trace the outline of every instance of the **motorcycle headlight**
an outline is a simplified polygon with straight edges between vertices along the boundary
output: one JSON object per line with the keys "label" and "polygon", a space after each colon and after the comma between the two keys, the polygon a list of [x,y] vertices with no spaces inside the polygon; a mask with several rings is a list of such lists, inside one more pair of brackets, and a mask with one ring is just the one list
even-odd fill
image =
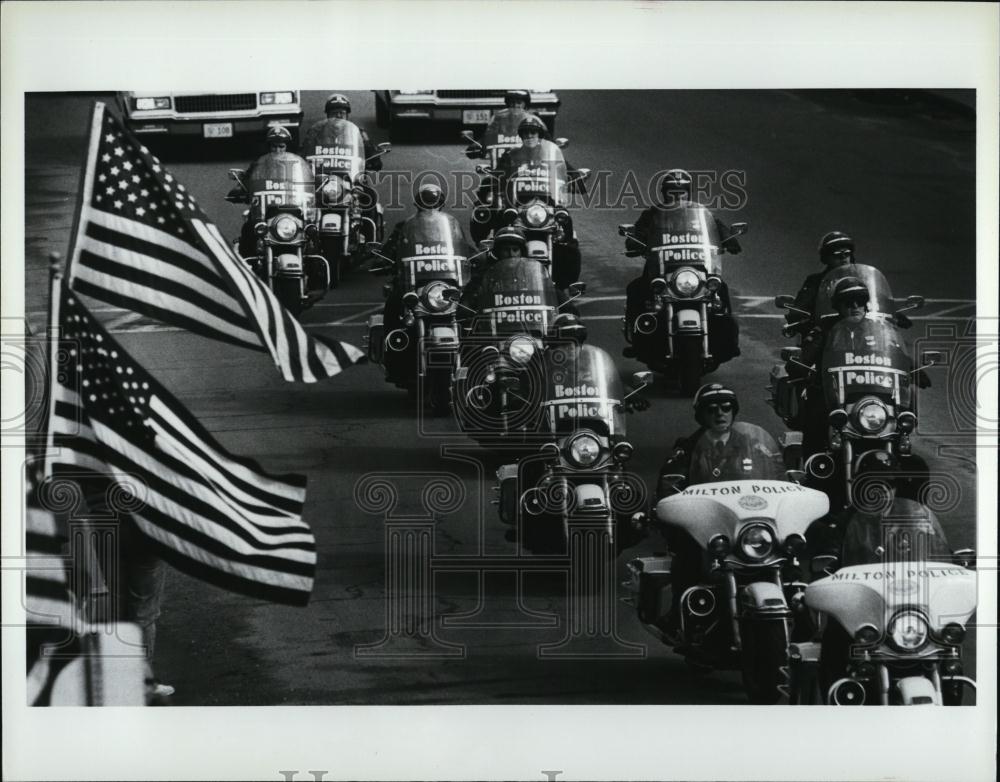
{"label": "motorcycle headlight", "polygon": [[899,612],[891,621],[888,628],[888,638],[893,646],[900,651],[909,652],[918,650],[927,643],[929,629],[927,622],[921,614],[912,610]]}
{"label": "motorcycle headlight", "polygon": [[548,221],[549,213],[545,206],[536,203],[529,206],[524,213],[524,219],[527,224],[532,227],[541,227]]}
{"label": "motorcycle headlight", "polygon": [[347,191],[342,181],[339,177],[334,177],[327,181],[322,188],[322,194],[323,198],[326,203],[337,203],[343,198]]}
{"label": "motorcycle headlight", "polygon": [[682,296],[691,296],[697,291],[700,285],[700,279],[695,271],[688,269],[682,269],[676,273],[672,281],[672,285],[677,293]]}
{"label": "motorcycle headlight", "polygon": [[601,448],[600,443],[594,435],[586,434],[579,434],[570,443],[567,452],[567,456],[570,461],[580,467],[586,467],[591,465],[596,462],[600,454]]}
{"label": "motorcycle headlight", "polygon": [[885,406],[880,401],[874,400],[870,400],[859,405],[856,411],[857,422],[861,429],[869,433],[876,433],[885,428],[888,417],[888,412]]}
{"label": "motorcycle headlight", "polygon": [[430,310],[436,312],[441,312],[447,309],[452,303],[443,295],[448,285],[442,282],[433,282],[425,287],[423,291],[423,300],[426,307]]}
{"label": "motorcycle headlight", "polygon": [[295,237],[298,232],[298,224],[294,218],[287,216],[283,216],[276,219],[272,225],[272,233],[279,239],[283,241],[288,241]]}
{"label": "motorcycle headlight", "polygon": [[135,99],[135,108],[138,110],[154,110],[169,109],[171,106],[170,97],[145,97]]}
{"label": "motorcycle headlight", "polygon": [[535,354],[536,348],[534,340],[529,337],[516,337],[510,341],[508,348],[508,354],[513,362],[522,365],[527,364]]}
{"label": "motorcycle headlight", "polygon": [[738,541],[742,555],[749,560],[763,560],[771,554],[775,546],[775,536],[770,527],[764,524],[752,524],[741,530]]}

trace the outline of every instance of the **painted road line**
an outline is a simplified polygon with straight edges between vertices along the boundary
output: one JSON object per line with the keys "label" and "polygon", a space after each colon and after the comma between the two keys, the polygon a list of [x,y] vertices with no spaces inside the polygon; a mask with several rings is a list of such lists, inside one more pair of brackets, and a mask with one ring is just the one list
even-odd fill
{"label": "painted road line", "polygon": [[359,318],[363,318],[380,311],[383,309],[384,305],[380,304],[375,306],[333,322],[329,325],[349,325]]}

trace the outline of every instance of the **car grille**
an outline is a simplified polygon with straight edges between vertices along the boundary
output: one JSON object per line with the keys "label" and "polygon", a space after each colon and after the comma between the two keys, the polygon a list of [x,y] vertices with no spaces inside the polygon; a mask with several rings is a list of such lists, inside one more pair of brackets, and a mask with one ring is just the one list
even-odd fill
{"label": "car grille", "polygon": [[183,96],[175,97],[175,110],[182,113],[201,113],[235,111],[255,109],[257,105],[257,93],[235,93],[233,94],[214,94]]}
{"label": "car grille", "polygon": [[446,99],[452,99],[475,100],[487,98],[501,98],[505,96],[507,90],[438,90],[436,94],[439,98]]}

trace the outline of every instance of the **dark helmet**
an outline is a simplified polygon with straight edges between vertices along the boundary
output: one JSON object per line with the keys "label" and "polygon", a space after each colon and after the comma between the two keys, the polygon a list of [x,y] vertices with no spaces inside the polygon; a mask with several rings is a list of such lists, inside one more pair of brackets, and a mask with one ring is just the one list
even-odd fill
{"label": "dark helmet", "polygon": [[416,193],[415,204],[419,209],[426,210],[439,209],[444,206],[446,199],[443,189],[436,184],[428,183],[421,186]]}
{"label": "dark helmet", "polygon": [[527,131],[531,130],[537,132],[544,137],[546,134],[546,127],[541,119],[534,115],[529,114],[519,123],[517,131],[518,135],[523,138]]}
{"label": "dark helmet", "polygon": [[551,327],[551,331],[554,337],[565,340],[570,340],[579,345],[586,341],[588,334],[586,325],[582,322],[576,314],[570,313],[562,313],[553,320]]}
{"label": "dark helmet", "polygon": [[700,415],[703,410],[707,405],[715,403],[730,402],[733,404],[733,411],[734,417],[739,410],[739,404],[738,399],[734,391],[724,385],[717,383],[709,383],[700,387],[695,394],[692,403],[696,418]]}
{"label": "dark helmet", "polygon": [[523,101],[525,107],[530,106],[531,102],[530,93],[526,90],[508,90],[505,95],[504,99],[505,105],[510,106],[514,100],[519,100]]}
{"label": "dark helmet", "polygon": [[266,134],[266,140],[269,144],[277,142],[287,144],[291,142],[292,135],[285,127],[278,125],[269,128]]}
{"label": "dark helmet", "polygon": [[821,262],[828,263],[834,251],[841,249],[849,249],[853,254],[855,247],[853,239],[843,232],[837,231],[832,231],[823,236],[819,244],[818,250]]}
{"label": "dark helmet", "polygon": [[527,249],[527,241],[524,234],[520,229],[513,227],[504,227],[495,232],[493,245],[494,249],[502,245],[508,244],[517,244],[521,249],[522,253],[525,253]]}
{"label": "dark helmet", "polygon": [[664,199],[668,199],[668,194],[675,193],[683,193],[690,197],[692,185],[692,177],[686,170],[680,169],[674,169],[667,171],[661,183],[660,190],[661,194]]}
{"label": "dark helmet", "polygon": [[857,298],[861,298],[867,303],[870,299],[870,294],[868,288],[862,280],[853,276],[848,276],[841,279],[836,285],[831,297],[831,302],[834,308],[838,308],[842,303],[850,299]]}
{"label": "dark helmet", "polygon": [[351,106],[349,99],[345,95],[337,93],[329,95],[325,105],[324,110],[327,114],[334,109],[344,109],[350,114]]}

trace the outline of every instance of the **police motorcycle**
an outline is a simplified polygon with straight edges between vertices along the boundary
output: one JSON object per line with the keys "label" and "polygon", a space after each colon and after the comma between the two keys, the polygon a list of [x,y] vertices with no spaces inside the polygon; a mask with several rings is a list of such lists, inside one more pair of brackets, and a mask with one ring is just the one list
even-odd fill
{"label": "police motorcycle", "polygon": [[[835,496],[842,499],[845,506],[854,505],[852,487],[859,463],[872,451],[883,451],[900,460],[904,470],[912,453],[911,437],[918,423],[911,387],[912,378],[940,360],[939,352],[924,351],[923,364],[915,369],[899,325],[907,322],[902,313],[921,308],[924,298],[911,295],[904,306],[896,307],[886,277],[876,268],[858,263],[832,269],[824,278],[819,289],[815,313],[795,312],[803,318],[812,315],[825,334],[822,353],[816,367],[801,366],[811,374],[806,378],[789,377],[786,364],[775,365],[770,376],[771,405],[789,427],[803,424],[802,394],[812,380],[819,380],[827,413],[828,431],[825,451],[809,455],[804,466],[810,477],[824,482],[836,478]],[[857,277],[869,291],[868,311],[861,323],[854,324],[839,318],[831,298],[838,282],[847,277]],[[800,364],[801,347],[787,347],[781,350],[782,360]],[[777,307],[794,311],[791,296],[778,296],[775,301]],[[788,334],[798,325],[793,323],[784,328]]]}
{"label": "police motorcycle", "polygon": [[[383,240],[383,209],[381,204],[367,202],[375,197],[366,173],[367,162],[362,135],[358,127],[348,120],[330,118],[311,129],[304,140],[302,150],[312,169],[317,187],[319,232],[318,240],[323,255],[330,264],[334,286],[346,270],[364,257],[364,244]],[[387,143],[379,143],[375,157],[386,154],[392,147]]]}
{"label": "police motorcycle", "polygon": [[[805,552],[807,527],[828,513],[829,503],[825,494],[794,482],[802,477],[801,471],[785,471],[778,445],[762,427],[735,421],[731,435],[741,438],[742,461],[738,471],[716,470],[705,474],[693,469],[690,476],[668,475],[664,479],[676,492],[658,501],[648,525],[661,531],[669,540],[676,535],[689,535],[702,551],[701,580],[684,591],[679,600],[679,635],[672,637],[662,631],[671,606],[671,557],[639,557],[627,563],[629,578],[624,584],[646,630],[674,648],[695,670],[741,670],[746,693],[753,704],[775,703],[786,680],[787,649],[800,620],[808,621],[801,603],[804,588],[797,558]],[[699,447],[709,448],[704,436],[692,456],[692,465],[700,463]]]}
{"label": "police motorcycle", "polygon": [[315,182],[312,169],[306,161],[294,153],[280,152],[262,156],[248,170],[230,169],[230,176],[238,184],[225,198],[232,203],[249,203],[250,207],[244,214],[245,223],[241,237],[234,242],[234,250],[272,290],[283,306],[296,316],[323,297],[330,286],[331,272],[329,263],[318,251],[318,228],[315,222]]}
{"label": "police motorcycle", "polygon": [[722,346],[732,336],[723,333],[720,318],[733,318],[727,292],[723,284],[722,256],[727,241],[748,232],[747,222],[733,223],[728,236],[722,238],[714,218],[706,208],[696,203],[687,203],[654,212],[654,224],[647,233],[648,246],[634,234],[635,224],[619,224],[618,234],[626,239],[626,256],[645,258],[645,274],[650,280],[651,300],[646,311],[638,315],[631,324],[623,318],[623,330],[626,341],[634,347],[637,357],[653,371],[677,376],[684,395],[693,395],[700,385],[704,374],[715,370],[720,363],[729,360],[728,351]]}
{"label": "police motorcycle", "polygon": [[[466,243],[456,222],[436,209],[419,210],[416,217],[403,223],[394,247],[395,260],[379,254],[384,264],[369,269],[373,274],[395,271],[396,280],[384,289],[387,297],[400,292],[403,310],[401,326],[386,333],[383,314],[370,316],[368,323],[368,354],[370,360],[387,368],[387,379],[412,392],[418,392],[436,415],[447,411],[451,401],[452,376],[459,367],[459,348],[458,303],[465,280],[467,257]],[[376,253],[382,248],[376,243],[367,245],[369,252]],[[394,361],[401,370],[390,373],[387,366]]]}
{"label": "police motorcycle", "polygon": [[577,182],[582,182],[589,174],[589,169],[581,169],[573,175],[569,175],[562,149],[569,144],[567,139],[559,138],[554,142],[542,139],[533,150],[520,146],[501,157],[497,167],[477,166],[476,171],[492,179],[493,186],[481,189],[491,201],[475,206],[472,220],[477,223],[518,227],[526,235],[528,242],[528,255],[545,263],[557,288],[564,289],[579,279],[581,262],[576,234],[570,212],[572,187]]}
{"label": "police motorcycle", "polygon": [[810,611],[817,613],[821,630],[814,640],[790,645],[788,695],[791,705],[961,705],[967,690],[975,693],[976,682],[963,671],[962,648],[968,623],[977,606],[977,582],[974,550],[949,551],[933,515],[917,503],[906,500],[915,510],[898,513],[871,557],[860,557],[860,563],[825,571],[825,576],[808,584],[803,601]]}
{"label": "police motorcycle", "polygon": [[[496,503],[501,521],[512,527],[511,534],[528,552],[566,554],[570,527],[574,522],[603,525],[616,552],[635,544],[643,531],[632,523],[632,517],[646,497],[635,477],[626,473],[626,464],[635,450],[626,437],[626,411],[632,409],[630,398],[640,393],[650,380],[650,373],[635,373],[632,392],[625,394],[614,362],[608,353],[595,345],[581,344],[586,328],[570,313],[558,319],[568,321],[565,329],[557,325],[556,336],[545,348],[546,393],[542,402],[541,443],[537,452],[497,469]],[[583,331],[581,335],[568,336],[568,330]]]}
{"label": "police motorcycle", "polygon": [[[564,301],[548,276],[545,264],[532,256],[514,259],[487,261],[473,274],[477,279],[464,292],[459,306],[463,327],[460,364],[455,373],[453,397],[457,420],[463,432],[481,443],[521,443],[537,434],[546,391],[543,352],[553,322],[562,309],[585,291],[584,283],[574,283],[570,288],[570,297]],[[504,241],[505,228],[498,232],[497,243]]]}

